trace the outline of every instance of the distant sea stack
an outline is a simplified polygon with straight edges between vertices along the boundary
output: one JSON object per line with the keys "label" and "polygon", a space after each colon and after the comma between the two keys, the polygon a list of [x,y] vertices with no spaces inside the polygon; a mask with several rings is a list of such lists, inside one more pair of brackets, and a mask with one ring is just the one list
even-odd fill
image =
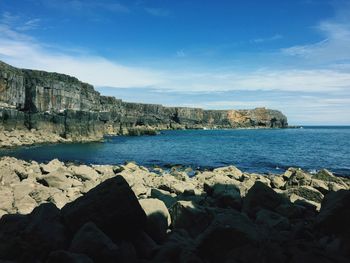
{"label": "distant sea stack", "polygon": [[41,136],[35,133],[55,135],[56,140],[80,141],[101,139],[105,135],[116,135],[123,134],[136,135],[153,133],[157,130],[175,129],[256,128],[284,128],[288,126],[287,119],[280,111],[263,108],[258,108],[251,110],[205,110],[198,108],[174,107],[165,107],[161,105],[153,104],[129,103],[113,97],[103,96],[91,85],[80,81],[77,78],[62,74],[41,71],[16,68],[0,61],[0,116],[1,128],[6,135],[10,130],[19,132],[30,131],[36,136]]}

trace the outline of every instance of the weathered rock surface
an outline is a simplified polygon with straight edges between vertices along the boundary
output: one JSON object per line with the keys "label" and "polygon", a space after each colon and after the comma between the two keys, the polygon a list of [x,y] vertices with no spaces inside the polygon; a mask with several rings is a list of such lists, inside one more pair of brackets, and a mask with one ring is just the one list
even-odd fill
{"label": "weathered rock surface", "polygon": [[322,171],[313,175],[292,167],[280,175],[265,175],[243,173],[233,166],[225,167],[209,171],[187,171],[195,176],[189,177],[185,169],[174,167],[169,170],[158,169],[157,173],[133,163],[118,166],[104,165],[95,166],[66,164],[56,160],[43,164],[18,160],[14,158],[0,158],[0,178],[4,178],[0,186],[0,261],[17,262],[196,262],[335,262],[348,262],[349,256],[350,234],[348,228],[350,206],[349,191],[350,179],[343,177],[337,177],[328,171]]}
{"label": "weathered rock surface", "polygon": [[287,118],[279,111],[262,108],[258,108],[251,110],[205,110],[197,108],[171,107],[165,107],[161,105],[150,104],[130,103],[111,97],[101,96],[91,85],[84,83],[73,77],[62,74],[15,68],[0,61],[0,147],[6,147],[48,142],[52,143],[78,141],[102,140],[103,135],[113,135],[122,134],[131,135],[156,134],[157,130],[170,129],[203,128],[235,128],[240,127],[273,128],[283,128],[288,126]]}
{"label": "weathered rock surface", "polygon": [[125,238],[144,228],[146,224],[146,216],[129,186],[125,180],[121,176],[117,176],[107,180],[74,201],[66,205],[62,210],[63,218],[68,225],[72,232],[76,232],[81,227],[88,222],[92,222],[103,231],[109,234],[114,239]]}

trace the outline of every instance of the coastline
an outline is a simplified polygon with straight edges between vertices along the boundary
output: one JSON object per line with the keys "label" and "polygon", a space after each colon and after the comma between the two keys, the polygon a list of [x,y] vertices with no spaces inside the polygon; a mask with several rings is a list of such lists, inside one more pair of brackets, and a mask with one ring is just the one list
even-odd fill
{"label": "coastline", "polygon": [[136,126],[136,127],[125,129],[120,134],[116,133],[111,133],[99,136],[80,136],[65,138],[55,133],[41,130],[37,130],[33,129],[29,130],[20,129],[8,130],[0,130],[0,148],[10,148],[24,146],[30,146],[47,144],[68,143],[79,143],[100,142],[104,142],[105,138],[117,136],[140,136],[149,135],[153,136],[158,135],[163,131],[176,130],[246,130],[254,130],[261,129],[265,130],[270,129],[296,129],[300,127],[296,126],[286,127],[280,128],[262,127],[247,127],[225,128],[209,128],[205,127],[191,128],[182,127],[170,128],[160,127],[160,128]]}
{"label": "coastline", "polygon": [[[263,257],[269,262],[297,262],[310,256],[314,258],[328,258],[341,263],[349,256],[347,248],[350,236],[345,232],[337,232],[337,229],[347,229],[349,211],[344,211],[349,203],[350,179],[336,177],[325,169],[313,175],[296,168],[290,168],[285,173],[273,176],[245,173],[233,166],[222,167],[209,171],[195,171],[194,177],[189,175],[190,170],[184,171],[172,166],[168,171],[158,168],[151,170],[133,163],[115,166],[109,165],[76,165],[53,160],[47,163],[28,162],[9,157],[0,158],[1,203],[0,236],[0,258],[11,260],[18,260],[24,255],[38,258],[38,250],[42,261],[54,257],[58,250],[68,254],[73,252],[63,243],[54,243],[48,248],[44,244],[54,237],[66,240],[81,234],[87,226],[95,232],[103,232],[107,238],[95,242],[107,242],[109,250],[117,245],[119,249],[114,253],[126,253],[123,243],[127,242],[132,248],[134,261],[120,261],[124,262],[136,262],[147,259],[151,262],[164,262],[169,259],[171,253],[181,253],[187,260],[195,258],[197,262],[223,262],[234,254],[249,259],[251,254],[264,249]],[[127,217],[128,221],[118,221],[119,225],[103,223],[113,219],[115,213],[115,218]],[[93,253],[110,253],[102,250],[90,251],[79,251],[87,257],[94,257]],[[57,228],[51,228],[52,224],[72,233],[68,236],[57,234]],[[17,227],[28,226],[29,236],[23,236]],[[29,250],[32,236],[36,238],[36,250]],[[119,232],[125,229],[127,238],[118,232],[118,239],[114,234],[117,227]],[[99,208],[97,214],[85,206]],[[46,232],[38,236],[41,227],[45,227]],[[15,248],[20,252],[13,254],[8,252]],[[32,228],[35,221],[40,228]],[[27,244],[19,247],[17,242]],[[93,227],[88,221],[94,222]],[[48,221],[44,218],[53,218]]]}

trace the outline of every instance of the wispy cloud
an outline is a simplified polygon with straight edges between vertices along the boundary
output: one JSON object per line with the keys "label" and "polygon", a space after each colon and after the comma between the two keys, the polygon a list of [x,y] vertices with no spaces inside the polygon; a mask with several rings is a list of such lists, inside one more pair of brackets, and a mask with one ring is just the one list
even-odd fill
{"label": "wispy cloud", "polygon": [[318,42],[304,45],[298,45],[282,49],[282,54],[294,56],[318,63],[333,62],[341,61],[345,60],[350,59],[350,17],[346,20],[340,20],[342,21],[334,20],[322,21],[315,29],[323,36],[323,40]]}
{"label": "wispy cloud", "polygon": [[258,38],[253,39],[249,42],[254,43],[259,43],[270,42],[278,40],[283,38],[283,36],[279,34],[276,34],[270,37],[260,38]]}
{"label": "wispy cloud", "polygon": [[41,19],[37,18],[33,19],[31,19],[23,23],[25,24],[22,25],[17,27],[17,30],[21,31],[25,31],[34,29],[38,28],[41,21]]}
{"label": "wispy cloud", "polygon": [[153,16],[161,17],[165,17],[169,16],[170,12],[166,9],[162,8],[154,8],[149,7],[145,8],[145,11],[149,14]]}
{"label": "wispy cloud", "polygon": [[179,49],[176,53],[176,56],[181,58],[186,57],[186,54],[184,50],[182,48],[180,51]]}
{"label": "wispy cloud", "polygon": [[116,2],[97,1],[85,0],[86,1],[78,0],[54,0],[48,1],[42,0],[42,3],[47,7],[52,8],[63,11],[67,11],[71,13],[79,11],[83,14],[87,13],[95,12],[99,10],[103,10],[112,12],[121,13],[127,13],[130,11],[129,7],[120,3]]}
{"label": "wispy cloud", "polygon": [[3,28],[6,27],[10,30],[10,28],[13,32],[14,30],[19,31],[26,31],[35,29],[39,27],[41,20],[42,19],[36,18],[29,18],[23,17],[16,15],[14,15],[9,12],[5,12],[0,15],[0,24]]}
{"label": "wispy cloud", "polygon": [[[262,65],[261,69],[245,71],[229,68],[220,68],[214,65],[209,65],[201,69],[189,68],[184,62],[183,66],[175,69],[154,66],[149,68],[142,66],[126,64],[99,56],[92,55],[87,51],[82,53],[74,51],[75,47],[61,48],[54,48],[47,43],[43,43],[30,36],[29,30],[37,28],[41,21],[34,18],[24,19],[10,13],[2,13],[0,17],[0,59],[15,66],[28,68],[32,68],[64,73],[75,76],[84,81],[99,87],[105,86],[126,89],[137,88],[146,90],[151,89],[162,93],[162,100],[165,94],[181,94],[173,104],[192,106],[200,106],[206,108],[250,108],[263,106],[280,109],[290,117],[292,123],[296,124],[300,121],[307,123],[320,123],[324,122],[350,124],[350,93],[350,64],[343,59],[350,59],[350,44],[349,29],[345,22],[331,21],[322,21],[316,29],[325,34],[325,39],[321,42],[297,46],[284,49],[281,58],[289,56],[316,61],[317,57],[321,56],[324,61],[333,61],[339,50],[338,60],[342,59],[342,64],[325,63],[321,66],[309,67],[297,67],[286,69],[273,68]],[[247,99],[242,95],[239,99],[233,97],[229,98],[228,94],[239,92],[254,94],[257,99]],[[256,43],[278,39],[278,35],[267,38],[255,39]],[[176,53],[177,57],[183,57],[187,55],[185,51],[180,49]],[[198,99],[192,103],[181,99],[187,96]],[[215,99],[216,94],[223,93],[228,98],[222,97]],[[272,94],[269,98],[259,96],[261,93]],[[141,94],[135,99],[135,91],[132,96],[136,102]],[[281,94],[294,94],[285,98]],[[174,60],[182,61],[173,57]],[[276,95],[277,90],[280,94]]]}
{"label": "wispy cloud", "polygon": [[[213,67],[206,70],[197,70],[185,68],[177,70],[164,69],[127,66],[101,57],[71,52],[69,55],[62,50],[53,50],[23,34],[6,26],[0,24],[0,57],[17,66],[42,69],[50,71],[55,71],[77,76],[81,80],[86,81],[98,86],[133,87],[141,87],[152,86],[165,91],[200,92],[226,91],[233,90],[274,90],[308,92],[335,92],[350,89],[350,72],[334,69],[313,69],[303,70],[299,69],[287,70],[263,69],[247,72],[242,72],[235,70],[217,68]],[[186,55],[181,52],[177,55]]]}

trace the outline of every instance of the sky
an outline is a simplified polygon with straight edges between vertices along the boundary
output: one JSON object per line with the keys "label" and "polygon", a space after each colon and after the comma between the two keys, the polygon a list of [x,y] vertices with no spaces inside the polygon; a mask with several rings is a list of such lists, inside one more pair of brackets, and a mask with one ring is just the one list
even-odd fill
{"label": "sky", "polygon": [[281,110],[292,125],[350,125],[350,0],[197,0],[99,0],[0,0],[0,60],[17,67],[37,69],[68,74],[94,85],[101,94],[115,96],[126,101],[162,104],[168,106],[185,106],[209,109],[249,109],[257,107],[266,107]]}

